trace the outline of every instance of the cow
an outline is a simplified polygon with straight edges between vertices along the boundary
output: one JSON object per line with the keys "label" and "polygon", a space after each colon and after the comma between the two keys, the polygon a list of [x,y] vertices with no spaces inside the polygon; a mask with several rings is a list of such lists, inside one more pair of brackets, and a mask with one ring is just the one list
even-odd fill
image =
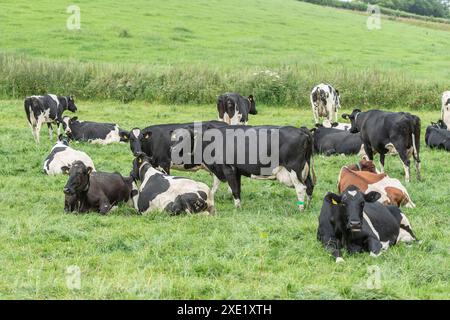
{"label": "cow", "polygon": [[444,122],[448,130],[450,130],[450,91],[447,91],[443,93],[442,98],[441,120]]}
{"label": "cow", "polygon": [[335,154],[351,155],[356,154],[360,155],[361,157],[365,156],[364,148],[362,140],[359,133],[353,134],[348,131],[325,127],[320,125],[313,129],[314,143],[314,152],[318,154],[323,154],[327,156]]}
{"label": "cow", "polygon": [[334,193],[329,192],[325,195],[319,218],[319,222],[317,234],[317,238],[332,255],[334,256],[336,263],[343,262],[342,253],[342,249],[346,249],[350,254],[362,252],[370,252],[371,257],[376,257],[380,255],[383,249],[385,250],[390,246],[394,245],[400,242],[412,242],[417,240],[412,230],[411,225],[406,217],[397,206],[386,206],[377,201],[381,195],[375,191],[364,194],[356,186],[350,186],[339,195]]}
{"label": "cow", "polygon": [[310,95],[310,100],[314,117],[315,123],[318,124],[320,117],[325,117],[328,121],[333,122],[331,121],[337,122],[338,116],[337,112],[340,107],[340,96],[339,91],[335,89],[330,85],[325,83],[321,83],[313,88]]}
{"label": "cow", "polygon": [[257,115],[256,104],[252,94],[246,98],[237,93],[226,93],[219,96],[217,100],[217,108],[219,115],[217,120],[225,122],[228,124],[235,125],[248,123],[248,114]]}
{"label": "cow", "polygon": [[55,175],[64,173],[64,169],[70,168],[75,161],[79,161],[83,162],[85,166],[91,167],[94,172],[95,170],[94,163],[90,157],[84,152],[78,150],[72,149],[69,145],[68,141],[61,135],[59,135],[57,143],[52,148],[50,153],[44,161],[43,170],[47,175]]}
{"label": "cow", "polygon": [[82,213],[91,211],[106,214],[121,202],[129,202],[131,198],[133,183],[132,177],[124,177],[118,173],[93,172],[93,168],[85,165],[82,161],[77,161],[72,164],[70,169],[67,167],[63,169],[69,176],[68,180],[63,190],[65,197],[65,204],[64,209],[67,213],[76,211]]}
{"label": "cow", "polygon": [[[367,161],[363,160],[358,167],[364,170],[352,169],[348,165],[341,168],[338,179],[338,191],[342,192],[351,185],[356,186],[362,192],[367,194],[372,191],[377,191],[380,195],[378,201],[384,204],[388,204],[395,205],[399,207],[403,205],[408,208],[415,208],[415,205],[412,201],[406,189],[398,179],[391,178],[384,173],[377,173],[372,161]],[[374,171],[368,171],[370,169]]]}
{"label": "cow", "polygon": [[76,117],[71,118],[65,115],[62,120],[63,122],[63,128],[66,134],[71,140],[82,141],[88,141],[90,142],[104,145],[116,142],[127,142],[129,138],[129,133],[126,131],[121,129],[117,124],[111,123],[103,123],[87,121],[81,121]]}
{"label": "cow", "polygon": [[31,96],[24,99],[24,107],[29,125],[30,125],[35,142],[39,144],[40,138],[40,131],[43,123],[47,123],[50,140],[53,140],[53,130],[52,123],[56,124],[58,137],[60,133],[60,126],[62,123],[62,115],[65,110],[68,110],[72,112],[78,111],[72,96],[57,96],[53,94],[48,94],[41,96]]}
{"label": "cow", "polygon": [[[173,134],[176,130],[193,128],[196,123],[184,123],[180,124],[161,124],[149,126],[143,129],[133,128],[129,133],[129,138],[130,148],[135,157],[142,152],[146,154],[150,158],[152,166],[170,175],[171,168],[182,170],[187,170],[194,171],[202,168],[201,162],[197,163],[191,161],[185,164],[182,163],[174,164],[171,158],[172,148],[175,142]],[[216,121],[207,121],[198,123],[205,129],[223,126],[227,123]]]}
{"label": "cow", "polygon": [[[332,123],[330,120],[326,119],[325,119],[322,124],[323,127],[330,128],[347,131],[350,130],[351,126],[350,124],[346,123],[340,123],[336,122]],[[316,126],[320,126],[318,123]]]}
{"label": "cow", "polygon": [[439,124],[432,123],[432,125],[428,126],[426,130],[425,138],[425,142],[428,147],[432,148],[443,149],[447,151],[450,151],[450,131],[446,129],[442,128],[443,127]]}
{"label": "cow", "polygon": [[402,162],[405,173],[405,181],[410,182],[410,157],[413,156],[416,166],[417,180],[421,180],[420,171],[420,158],[419,154],[420,148],[420,118],[409,113],[401,112],[386,112],[378,110],[370,110],[364,113],[359,109],[354,109],[350,115],[346,114],[341,115],[345,119],[350,119],[351,123],[350,133],[356,133],[360,132],[366,154],[369,160],[373,160],[374,151],[380,153],[380,158],[381,172],[384,172],[385,154],[389,152],[397,152]]}
{"label": "cow", "polygon": [[[156,210],[163,210],[173,214],[206,212],[209,214],[214,214],[214,197],[209,188],[206,184],[185,178],[167,175],[155,169],[150,162],[150,158],[143,153],[139,153],[133,161],[133,168],[130,174],[136,183],[134,183],[132,200],[136,210],[141,213],[147,213]],[[137,188],[137,183],[141,184]]]}
{"label": "cow", "polygon": [[[220,182],[227,182],[231,190],[236,208],[241,208],[241,177],[244,176],[257,179],[276,179],[283,184],[295,188],[298,200],[297,204],[300,211],[304,210],[305,206],[310,200],[314,189],[315,179],[312,156],[313,152],[313,138],[309,130],[305,127],[299,128],[288,126],[254,126],[232,125],[209,129],[201,133],[202,140],[195,145],[202,150],[200,150],[204,167],[213,175],[214,180],[211,192],[216,192]],[[199,151],[195,149],[194,154]]]}

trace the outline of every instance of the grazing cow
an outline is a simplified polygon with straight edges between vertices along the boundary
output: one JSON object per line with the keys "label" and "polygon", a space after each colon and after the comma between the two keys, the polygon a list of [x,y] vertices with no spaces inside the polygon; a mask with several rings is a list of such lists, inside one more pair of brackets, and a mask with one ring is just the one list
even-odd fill
{"label": "grazing cow", "polygon": [[450,131],[442,128],[441,125],[432,123],[432,125],[427,127],[425,137],[425,144],[431,148],[443,149],[447,151],[450,151]]}
{"label": "grazing cow", "polygon": [[330,84],[321,83],[313,88],[310,95],[310,99],[315,122],[317,125],[319,122],[319,117],[325,117],[328,121],[333,122],[331,121],[337,122],[338,116],[337,112],[340,107],[340,98],[339,91],[334,89]]}
{"label": "grazing cow", "polygon": [[339,195],[330,192],[325,195],[319,218],[319,224],[317,234],[318,239],[324,246],[335,258],[337,263],[343,261],[341,249],[345,248],[350,254],[361,252],[370,252],[371,256],[376,257],[381,254],[381,250],[400,242],[411,242],[417,240],[411,228],[411,226],[406,216],[395,206],[385,206],[377,201],[381,194],[374,191],[364,194],[354,186],[349,186],[344,192]]}
{"label": "grazing cow", "polygon": [[314,142],[314,152],[319,154],[323,154],[327,156],[334,154],[339,154],[350,155],[357,154],[361,156],[365,156],[363,144],[359,133],[353,134],[348,131],[340,130],[333,128],[328,128],[317,124],[317,128],[313,130]]}
{"label": "grazing cow", "polygon": [[144,153],[139,153],[133,162],[133,168],[131,175],[135,181],[141,182],[139,188],[133,186],[133,202],[136,209],[141,213],[145,213],[156,210],[164,210],[173,214],[206,212],[214,214],[214,197],[206,184],[181,177],[171,176],[164,174],[152,167],[150,160]]}
{"label": "grazing cow", "polygon": [[203,157],[203,164],[213,175],[214,180],[212,190],[215,193],[221,181],[229,184],[234,200],[235,206],[239,208],[241,201],[241,177],[245,176],[257,179],[276,179],[289,187],[294,187],[297,195],[299,210],[303,211],[313,192],[315,180],[312,157],[313,149],[313,138],[309,130],[305,127],[299,128],[288,126],[225,126],[206,130],[202,133],[202,137],[201,150]]}
{"label": "grazing cow", "polygon": [[71,168],[64,168],[65,172],[69,174],[69,178],[63,190],[65,194],[65,212],[71,212],[75,211],[80,212],[86,212],[93,211],[105,214],[121,202],[128,202],[131,198],[133,179],[130,177],[124,177],[118,173],[92,172],[94,168],[86,166],[82,161],[77,161],[73,163]]}
{"label": "grazing cow", "polygon": [[441,118],[443,122],[444,122],[448,130],[450,130],[450,91],[447,91],[443,93],[442,97],[442,101]]}
{"label": "grazing cow", "polygon": [[109,144],[115,142],[127,142],[129,137],[129,133],[119,128],[117,124],[111,123],[102,123],[87,121],[79,121],[77,116],[72,118],[65,116],[63,119],[63,127],[68,137],[73,140],[80,141],[88,141],[92,143],[104,144]]}
{"label": "grazing cow", "polygon": [[395,149],[401,159],[405,173],[405,179],[408,183],[410,179],[410,158],[412,154],[416,165],[417,180],[421,180],[420,173],[420,159],[419,155],[420,145],[420,118],[409,113],[399,112],[386,112],[378,110],[372,110],[364,112],[356,108],[350,115],[346,114],[341,115],[345,119],[350,119],[351,123],[350,133],[355,133],[360,132],[362,140],[364,144],[364,148],[369,160],[373,160],[374,151],[378,152],[380,156],[381,171],[384,172],[384,168],[385,154]]}
{"label": "grazing cow", "polygon": [[[172,168],[182,170],[197,170],[201,168],[201,162],[197,163],[194,161],[184,164],[182,163],[174,164],[171,158],[172,148],[175,142],[173,134],[177,129],[188,129],[194,127],[194,123],[185,123],[181,124],[162,124],[149,126],[143,129],[133,128],[129,133],[130,148],[135,156],[142,152],[146,154],[150,159],[152,166],[170,175],[170,169]],[[198,123],[205,129],[227,125],[223,122],[215,121],[205,121],[207,122]]]}
{"label": "grazing cow", "polygon": [[72,149],[69,145],[67,140],[60,135],[57,142],[51,150],[50,154],[47,157],[44,162],[43,168],[44,172],[48,175],[55,175],[64,173],[63,169],[70,168],[74,162],[79,161],[83,162],[85,166],[91,167],[94,172],[95,168],[92,159],[84,152],[77,150]]}
{"label": "grazing cow", "polygon": [[218,119],[231,125],[246,124],[248,123],[248,114],[256,115],[257,113],[255,101],[252,95],[251,95],[246,98],[237,93],[226,93],[219,96],[217,102],[217,107],[219,115]]}
{"label": "grazing cow", "polygon": [[[398,179],[391,178],[384,173],[369,172],[368,170],[374,168],[372,161],[364,162],[358,166],[365,171],[353,170],[346,166],[342,167],[338,179],[338,191],[342,192],[350,186],[353,185],[366,194],[372,191],[377,191],[380,195],[378,201],[384,204],[388,204],[395,205],[399,207],[402,205],[409,208],[414,208],[415,206],[410,197],[406,189]],[[368,164],[372,162],[372,166]]]}
{"label": "grazing cow", "polygon": [[60,133],[60,126],[62,122],[62,115],[65,110],[68,110],[76,113],[77,109],[72,96],[58,96],[51,94],[42,96],[33,96],[27,97],[24,101],[24,107],[29,124],[32,130],[32,133],[36,143],[39,143],[40,133],[41,127],[43,123],[47,123],[50,139],[53,139],[53,130],[52,123],[56,123],[58,133],[58,137]]}

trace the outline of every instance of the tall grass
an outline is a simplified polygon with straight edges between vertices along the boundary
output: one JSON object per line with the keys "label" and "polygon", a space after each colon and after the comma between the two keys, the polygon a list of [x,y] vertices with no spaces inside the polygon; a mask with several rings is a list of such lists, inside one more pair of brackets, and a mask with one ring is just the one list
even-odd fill
{"label": "tall grass", "polygon": [[415,80],[399,73],[372,69],[355,70],[342,67],[327,68],[315,65],[300,66],[296,65],[282,66],[274,70],[252,67],[235,70],[222,67],[213,68],[197,65],[186,67],[179,66],[169,67],[160,67],[98,63],[81,63],[76,61],[60,62],[10,54],[0,54],[0,96],[7,98],[22,98],[28,95],[52,92],[58,94],[74,94],[77,98],[96,100],[110,99],[125,102],[136,100],[170,104],[197,103],[214,103],[218,94],[228,91],[237,91],[243,94],[253,94],[259,103],[270,105],[291,105],[308,106],[310,89],[317,83],[328,82],[340,90],[343,104],[350,107],[370,105],[384,108],[405,107],[413,109],[439,108],[439,96],[445,89],[442,84]]}

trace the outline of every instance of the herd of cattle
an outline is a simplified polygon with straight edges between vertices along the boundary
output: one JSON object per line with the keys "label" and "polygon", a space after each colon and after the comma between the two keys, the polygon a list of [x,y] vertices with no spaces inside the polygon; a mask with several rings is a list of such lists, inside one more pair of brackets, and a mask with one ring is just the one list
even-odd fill
{"label": "herd of cattle", "polygon": [[[338,177],[338,194],[330,192],[325,195],[320,215],[317,237],[334,256],[337,262],[343,261],[340,250],[345,248],[349,253],[366,251],[375,256],[397,242],[416,240],[408,220],[398,207],[416,207],[406,189],[399,180],[390,177],[384,172],[385,154],[397,154],[404,167],[406,182],[410,181],[410,157],[414,159],[417,177],[420,181],[420,142],[421,120],[416,116],[406,112],[362,111],[355,108],[351,114],[343,114],[342,118],[350,120],[349,124],[337,122],[340,105],[339,91],[327,84],[320,84],[312,89],[310,97],[316,128],[285,126],[247,126],[249,116],[258,114],[253,96],[244,97],[236,93],[227,93],[219,96],[217,103],[218,121],[207,121],[199,123],[161,124],[126,131],[116,124],[83,121],[63,115],[64,111],[77,112],[73,96],[44,95],[26,97],[24,106],[34,139],[38,144],[41,126],[46,122],[51,140],[53,135],[52,124],[56,124],[59,138],[44,162],[43,169],[47,175],[66,174],[70,177],[63,189],[65,196],[64,210],[68,212],[85,212],[94,211],[105,214],[122,202],[129,203],[141,214],[160,209],[173,214],[186,213],[215,212],[214,195],[221,182],[227,182],[237,208],[241,206],[241,176],[259,179],[275,179],[296,191],[299,209],[303,211],[311,198],[316,181],[312,154],[330,155],[335,154],[359,154],[362,159],[359,163],[343,166]],[[104,144],[119,142],[128,142],[133,155],[130,176],[125,177],[118,173],[97,172],[93,161],[86,153],[69,147],[70,140]],[[246,135],[250,130],[257,133],[274,130],[278,132],[277,166],[268,167],[259,160],[255,163],[238,162],[235,154],[244,153],[251,147]],[[228,137],[227,130],[233,130],[244,136],[244,150],[228,148],[232,141],[223,141],[223,154],[234,152],[225,162],[207,162],[194,156],[195,147],[204,152],[209,146],[198,135],[206,136],[211,129]],[[443,93],[441,119],[427,127],[425,138],[426,145],[432,148],[440,148],[450,151],[450,91]],[[194,143],[184,162],[172,160],[175,141],[174,136],[182,128]],[[206,170],[213,176],[212,186],[186,178],[169,175],[172,168],[182,170]],[[272,141],[264,141],[256,134],[257,144],[270,150]],[[374,153],[380,154],[380,173],[373,163]],[[62,126],[64,134],[59,134]]]}

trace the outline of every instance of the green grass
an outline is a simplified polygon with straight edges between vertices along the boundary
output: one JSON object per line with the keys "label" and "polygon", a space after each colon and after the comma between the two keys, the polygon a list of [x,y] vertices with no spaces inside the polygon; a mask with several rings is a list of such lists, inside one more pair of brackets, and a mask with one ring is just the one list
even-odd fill
{"label": "green grass", "polygon": [[[317,220],[323,196],[328,191],[335,191],[340,166],[357,161],[357,157],[314,157],[318,183],[314,192],[312,206],[303,213],[297,212],[295,192],[275,182],[243,179],[242,210],[235,210],[231,196],[223,184],[216,196],[217,216],[186,215],[171,217],[162,212],[139,217],[132,208],[124,206],[106,216],[95,214],[64,214],[62,189],[67,176],[48,177],[41,173],[42,164],[52,145],[44,128],[41,133],[41,145],[35,145],[23,111],[22,101],[2,100],[0,107],[0,298],[110,298],[176,298],[222,298],[226,299],[275,298],[300,299],[414,299],[449,298],[450,264],[448,244],[450,239],[449,208],[450,199],[448,188],[450,181],[448,153],[427,149],[422,141],[422,160],[424,181],[418,183],[414,177],[407,187],[418,208],[404,209],[422,243],[408,246],[401,243],[375,259],[363,254],[345,257],[345,263],[337,265],[316,239]],[[79,101],[79,119],[117,122],[126,129],[151,124],[216,119],[215,106],[158,105],[141,103],[122,104],[106,101],[102,103]],[[74,142],[73,147],[87,152],[93,159],[98,170],[130,173],[132,157],[128,144],[101,146]],[[281,109],[260,105],[258,115],[250,119],[252,124],[273,124],[312,125],[312,112],[290,107]],[[75,264],[81,268],[81,290],[69,290],[66,285],[66,268]],[[379,266],[381,274],[381,288],[374,290],[367,289],[368,266]],[[392,176],[403,180],[403,170],[398,157],[387,157],[386,171]],[[190,173],[174,171],[174,174],[184,175],[211,184],[211,177],[206,172]],[[414,112],[422,118],[423,136],[426,124],[438,118],[439,112]]]}

